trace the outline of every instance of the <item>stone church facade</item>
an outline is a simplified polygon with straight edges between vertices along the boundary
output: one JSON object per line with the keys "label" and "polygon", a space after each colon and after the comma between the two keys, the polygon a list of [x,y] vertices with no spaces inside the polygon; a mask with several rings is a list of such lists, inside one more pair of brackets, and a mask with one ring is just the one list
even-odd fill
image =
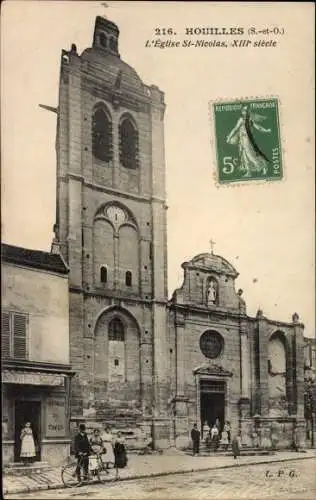
{"label": "stone church facade", "polygon": [[241,431],[243,444],[253,446],[254,434],[258,435],[262,446],[269,447],[275,445],[279,447],[291,447],[294,424],[297,428],[303,445],[305,433],[304,408],[304,327],[299,321],[298,315],[294,313],[291,323],[271,321],[259,310],[255,318],[248,316],[241,290],[235,291],[235,280],[238,274],[234,267],[223,258],[212,253],[204,253],[183,264],[184,278],[181,288],[175,291],[168,305],[170,345],[173,353],[171,361],[171,391],[173,395],[176,439],[180,445],[187,439],[187,429],[196,421],[201,428],[206,420],[212,426],[218,418],[222,426],[226,419],[230,421],[233,434]]}
{"label": "stone church facade", "polygon": [[72,368],[76,373],[72,383],[71,413],[73,422],[89,419],[108,422],[117,426],[137,426],[150,431],[157,446],[184,446],[188,441],[190,427],[195,423],[230,420],[234,432],[241,428],[245,443],[250,444],[253,431],[258,429],[263,444],[270,445],[273,434],[284,447],[290,445],[294,420],[302,437],[304,433],[303,391],[304,375],[303,326],[295,314],[292,323],[271,322],[259,311],[256,318],[248,317],[241,291],[236,292],[234,283],[239,273],[225,259],[212,253],[202,254],[183,264],[184,278],[182,287],[168,301],[167,286],[167,241],[164,142],[164,94],[154,85],[145,85],[134,70],[119,57],[119,28],[107,19],[96,17],[92,46],[79,55],[75,44],[61,55],[56,151],[57,155],[57,206],[54,247],[59,249],[69,266],[70,354]]}

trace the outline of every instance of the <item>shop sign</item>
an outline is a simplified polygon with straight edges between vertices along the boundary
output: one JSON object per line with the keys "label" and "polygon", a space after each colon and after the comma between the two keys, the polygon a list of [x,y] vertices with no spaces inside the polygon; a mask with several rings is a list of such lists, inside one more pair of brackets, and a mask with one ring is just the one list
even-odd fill
{"label": "shop sign", "polygon": [[64,377],[59,374],[46,373],[32,372],[25,372],[5,370],[2,373],[2,383],[13,384],[37,385],[46,386],[60,386],[64,384]]}
{"label": "shop sign", "polygon": [[46,437],[61,437],[65,436],[66,429],[65,426],[65,399],[60,399],[50,398],[46,400]]}

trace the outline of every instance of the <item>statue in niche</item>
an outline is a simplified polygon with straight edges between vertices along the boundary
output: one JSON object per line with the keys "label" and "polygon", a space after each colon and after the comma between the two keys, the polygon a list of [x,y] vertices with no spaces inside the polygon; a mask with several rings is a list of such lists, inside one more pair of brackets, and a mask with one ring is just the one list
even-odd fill
{"label": "statue in niche", "polygon": [[216,304],[217,296],[217,283],[215,280],[211,280],[209,283],[207,291],[207,306]]}

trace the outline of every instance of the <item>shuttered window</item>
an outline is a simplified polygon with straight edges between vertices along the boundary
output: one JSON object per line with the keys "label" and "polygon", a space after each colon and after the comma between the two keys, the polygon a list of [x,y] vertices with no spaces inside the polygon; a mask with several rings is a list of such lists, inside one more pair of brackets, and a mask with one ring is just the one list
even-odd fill
{"label": "shuttered window", "polygon": [[10,314],[7,312],[2,312],[2,318],[1,339],[1,349],[2,357],[6,358],[10,357],[10,350],[11,352],[10,343]]}
{"label": "shuttered window", "polygon": [[1,350],[3,359],[4,358],[27,359],[27,316],[20,313],[2,311],[2,332],[1,334],[2,346]]}

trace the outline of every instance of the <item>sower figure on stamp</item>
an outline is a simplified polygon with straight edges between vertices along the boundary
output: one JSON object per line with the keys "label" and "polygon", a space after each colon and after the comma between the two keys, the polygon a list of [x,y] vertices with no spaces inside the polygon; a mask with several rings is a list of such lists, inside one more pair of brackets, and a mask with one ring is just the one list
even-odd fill
{"label": "sower figure on stamp", "polygon": [[197,424],[195,423],[191,431],[191,437],[193,445],[193,456],[199,454],[200,448],[200,432],[197,427]]}
{"label": "sower figure on stamp", "polygon": [[252,132],[252,128],[264,133],[270,133],[272,129],[267,129],[258,124],[257,121],[264,120],[266,117],[259,115],[250,113],[248,106],[243,106],[241,113],[241,117],[238,120],[235,126],[228,135],[226,139],[228,144],[237,145],[239,150],[240,170],[245,172],[244,177],[250,177],[252,172],[261,172],[265,175],[267,172],[269,161],[268,159],[258,146],[255,140]]}

